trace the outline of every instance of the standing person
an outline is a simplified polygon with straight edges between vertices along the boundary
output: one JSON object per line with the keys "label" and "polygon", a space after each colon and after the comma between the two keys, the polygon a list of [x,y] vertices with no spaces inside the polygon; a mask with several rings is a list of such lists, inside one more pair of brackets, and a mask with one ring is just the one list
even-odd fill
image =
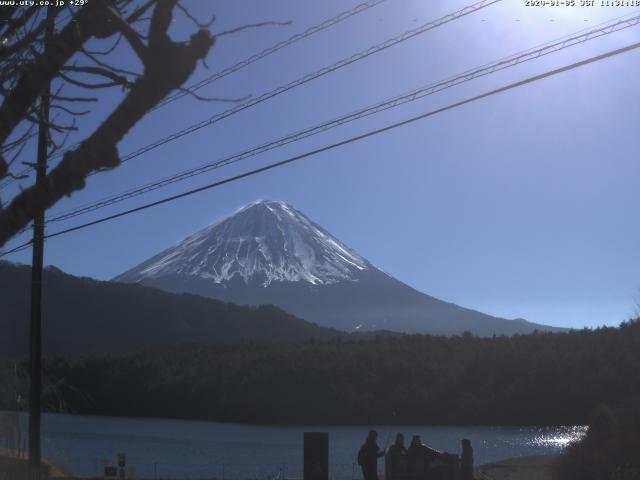
{"label": "standing person", "polygon": [[[407,459],[407,450],[404,444],[404,437],[402,433],[398,433],[394,444],[389,447],[387,452],[385,464],[385,480],[392,480],[394,474],[401,470],[402,461]],[[404,468],[406,471],[406,464]]]}
{"label": "standing person", "polygon": [[461,442],[462,450],[460,463],[461,467],[460,474],[460,480],[473,480],[473,449],[471,443],[469,439],[462,439]]}
{"label": "standing person", "polygon": [[377,471],[377,459],[385,454],[385,451],[378,446],[377,441],[377,432],[374,430],[370,430],[364,443],[359,450],[357,460],[362,469],[364,480],[378,480]]}

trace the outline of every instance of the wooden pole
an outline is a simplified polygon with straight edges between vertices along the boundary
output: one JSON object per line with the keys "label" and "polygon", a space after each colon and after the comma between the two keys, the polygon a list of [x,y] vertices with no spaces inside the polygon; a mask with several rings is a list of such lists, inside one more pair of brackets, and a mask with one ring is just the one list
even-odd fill
{"label": "wooden pole", "polygon": [[[44,249],[44,225],[45,217],[43,209],[34,218],[33,229],[32,270],[30,326],[30,361],[29,365],[30,375],[29,408],[29,450],[28,475],[30,480],[40,480],[41,476],[41,401],[42,379],[42,339],[41,324],[42,302],[42,280]],[[49,126],[50,94],[50,83],[41,94],[39,117],[40,122],[38,136],[36,172],[36,184],[41,184],[46,181]],[[52,6],[47,13],[47,23],[44,48],[45,56],[49,41],[53,33],[54,18]]]}

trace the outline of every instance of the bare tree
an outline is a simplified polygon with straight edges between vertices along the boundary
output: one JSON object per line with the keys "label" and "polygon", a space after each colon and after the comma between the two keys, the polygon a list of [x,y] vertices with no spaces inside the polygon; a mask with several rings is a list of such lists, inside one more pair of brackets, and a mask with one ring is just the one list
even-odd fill
{"label": "bare tree", "polygon": [[[204,61],[215,40],[207,28],[212,22],[200,23],[176,0],[149,0],[141,3],[133,0],[90,0],[67,20],[68,11],[63,9],[47,10],[22,7],[0,7],[0,93],[2,100],[0,107],[0,179],[17,174],[12,166],[43,120],[39,115],[39,99],[53,81],[57,82],[50,95],[52,119],[47,122],[52,133],[48,139],[50,152],[60,149],[68,132],[76,130],[75,118],[87,113],[86,106],[98,100],[93,96],[65,94],[64,87],[69,86],[86,91],[116,87],[124,89],[127,94],[95,130],[65,152],[58,164],[46,174],[46,182],[32,185],[16,194],[6,206],[0,205],[0,246],[27,226],[39,211],[49,208],[62,198],[84,187],[87,176],[93,172],[114,168],[120,164],[117,145],[127,132],[172,91],[181,88],[195,69],[200,60]],[[178,9],[191,19],[197,29],[187,42],[173,41],[168,32],[174,13]],[[113,62],[109,56],[122,41],[127,43],[139,61],[140,72],[124,69]],[[103,50],[90,50],[86,45],[92,40],[101,40],[106,44]],[[44,40],[49,27],[49,41]]]}

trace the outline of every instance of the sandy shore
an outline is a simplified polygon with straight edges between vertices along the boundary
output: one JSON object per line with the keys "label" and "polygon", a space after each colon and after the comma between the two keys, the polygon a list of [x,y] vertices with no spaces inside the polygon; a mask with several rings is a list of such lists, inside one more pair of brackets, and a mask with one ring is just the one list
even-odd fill
{"label": "sandy shore", "polygon": [[531,456],[529,457],[518,457],[480,466],[475,469],[475,476],[476,480],[552,480],[552,472],[553,466],[557,458],[556,456]]}

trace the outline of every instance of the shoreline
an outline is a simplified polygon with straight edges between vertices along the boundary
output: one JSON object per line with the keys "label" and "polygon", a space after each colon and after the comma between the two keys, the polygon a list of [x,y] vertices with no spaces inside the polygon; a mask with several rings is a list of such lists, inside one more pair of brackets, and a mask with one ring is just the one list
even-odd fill
{"label": "shoreline", "polygon": [[[474,469],[475,480],[553,480],[553,468],[559,457],[558,455],[542,455],[540,456],[527,456],[510,458],[495,462],[480,465]],[[0,478],[4,475],[8,474],[13,476],[25,473],[26,459],[19,459],[11,455],[6,450],[0,453]],[[53,477],[58,478],[78,478],[49,459],[43,458],[43,463],[45,472],[45,478]]]}
{"label": "shoreline", "polygon": [[554,467],[560,455],[541,455],[539,456],[527,456],[510,458],[499,461],[481,465],[474,469],[475,480],[552,480]]}
{"label": "shoreline", "polygon": [[[146,416],[122,414],[110,414],[52,411],[43,411],[42,415],[54,415],[74,417],[83,417],[101,419],[124,419],[138,421],[158,420],[165,421],[190,422],[203,422],[230,425],[265,427],[277,427],[281,428],[298,427],[362,427],[363,429],[396,427],[401,428],[413,427],[418,428],[499,428],[585,428],[589,426],[585,423],[579,423],[573,424],[569,423],[547,424],[525,423],[476,423],[472,424],[458,423],[441,424],[437,423],[428,424],[416,423],[351,423],[347,422],[337,423],[326,422],[322,423],[313,421],[307,422],[275,423],[252,421],[219,420],[203,418],[160,416]],[[0,414],[7,412],[14,413],[15,410],[0,409]],[[18,411],[19,416],[28,416],[28,411]]]}

